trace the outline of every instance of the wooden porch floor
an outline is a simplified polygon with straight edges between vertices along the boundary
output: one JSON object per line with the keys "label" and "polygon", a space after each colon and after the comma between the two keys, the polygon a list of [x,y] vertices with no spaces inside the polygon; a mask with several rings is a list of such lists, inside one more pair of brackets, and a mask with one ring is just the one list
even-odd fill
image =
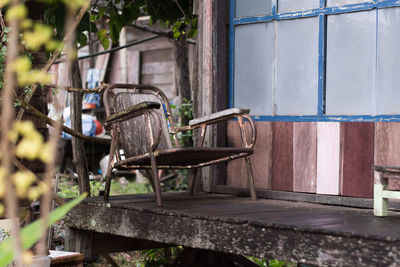
{"label": "wooden porch floor", "polygon": [[[100,233],[131,238],[141,242],[131,242],[131,250],[144,247],[146,242],[151,241],[233,253],[301,262],[319,265],[336,266],[400,266],[400,213],[391,212],[386,218],[374,217],[371,210],[278,200],[260,199],[254,202],[247,198],[218,194],[204,194],[189,196],[185,194],[172,193],[163,195],[165,205],[161,208],[156,206],[153,195],[111,196],[111,205],[105,206],[100,198],[90,198],[68,214],[67,224],[70,228],[70,248],[82,248],[77,240],[84,240],[83,235]],[[86,249],[91,246],[86,244]],[[99,246],[99,240],[95,246]],[[95,243],[92,235],[91,240]]]}

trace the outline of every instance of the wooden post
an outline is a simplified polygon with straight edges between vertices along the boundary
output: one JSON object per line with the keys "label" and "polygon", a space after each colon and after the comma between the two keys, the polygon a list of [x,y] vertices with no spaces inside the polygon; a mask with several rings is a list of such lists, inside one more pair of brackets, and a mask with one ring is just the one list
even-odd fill
{"label": "wooden post", "polygon": [[93,249],[93,232],[89,231],[75,230],[77,229],[70,228],[66,228],[65,243],[65,249],[66,251],[83,253],[82,254],[84,255],[84,259],[87,261],[93,260],[95,255],[94,256]]}
{"label": "wooden post", "polygon": [[[90,196],[90,187],[88,171],[88,165],[83,141],[75,137],[71,136],[71,140],[73,155],[73,162],[75,166],[78,177],[78,182],[80,193],[87,192]],[[71,93],[70,108],[71,128],[78,132],[82,134],[82,102],[83,94],[75,92]],[[78,62],[74,61],[72,64],[70,75],[70,82],[72,86],[78,88],[82,88],[82,82]]]}
{"label": "wooden post", "polygon": [[[226,76],[227,72],[226,63],[226,12],[227,8],[225,0],[217,1],[205,0],[203,1],[198,1],[199,24],[197,45],[198,43],[198,91],[194,91],[194,101],[200,102],[195,108],[196,116],[204,116],[227,108],[227,83]],[[226,173],[225,168],[220,166],[202,168],[202,173],[203,191],[211,192],[213,185],[218,184],[224,184]],[[205,137],[205,146],[226,146],[226,126],[224,122],[216,125],[209,126],[209,130]]]}

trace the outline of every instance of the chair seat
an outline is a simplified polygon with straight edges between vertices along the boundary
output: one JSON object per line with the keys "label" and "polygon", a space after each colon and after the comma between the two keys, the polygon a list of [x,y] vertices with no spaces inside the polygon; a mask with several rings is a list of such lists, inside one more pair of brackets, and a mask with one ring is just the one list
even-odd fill
{"label": "chair seat", "polygon": [[[174,148],[162,150],[158,150],[154,152],[158,168],[165,169],[186,169],[202,167],[217,163],[218,161],[222,162],[247,156],[253,153],[253,149],[247,148],[215,147],[217,148]],[[113,166],[117,168],[121,167],[141,168],[151,168],[150,155],[148,152],[147,154],[132,157],[119,161]]]}

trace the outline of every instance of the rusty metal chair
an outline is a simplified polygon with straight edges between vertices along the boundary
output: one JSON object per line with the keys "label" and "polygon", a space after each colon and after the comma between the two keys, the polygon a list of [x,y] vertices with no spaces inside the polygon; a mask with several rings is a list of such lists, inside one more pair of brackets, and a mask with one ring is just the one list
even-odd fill
{"label": "rusty metal chair", "polygon": [[400,167],[388,166],[378,166],[373,166],[374,174],[374,215],[382,217],[388,215],[389,199],[400,199],[400,190],[389,190],[389,179],[400,179]]}
{"label": "rusty metal chair", "polygon": [[[104,200],[108,202],[110,190],[112,169],[144,169],[153,178],[149,180],[155,192],[158,206],[162,206],[162,201],[158,169],[193,169],[189,185],[189,191],[192,195],[197,169],[203,167],[240,158],[244,158],[246,164],[248,180],[252,200],[256,200],[256,195],[252,170],[250,159],[256,139],[256,129],[247,109],[234,108],[218,112],[208,116],[191,120],[188,126],[176,127],[172,117],[171,110],[168,99],[162,91],[153,86],[126,84],[111,84],[106,89],[103,96],[107,115],[105,126],[111,127],[112,141],[110,151],[110,159],[107,172]],[[242,147],[237,148],[229,147],[203,147],[207,125],[237,117],[239,123],[242,137]],[[197,147],[188,147],[180,148],[177,134],[181,131],[193,130],[200,128],[201,132]],[[112,163],[113,156],[117,159]]]}

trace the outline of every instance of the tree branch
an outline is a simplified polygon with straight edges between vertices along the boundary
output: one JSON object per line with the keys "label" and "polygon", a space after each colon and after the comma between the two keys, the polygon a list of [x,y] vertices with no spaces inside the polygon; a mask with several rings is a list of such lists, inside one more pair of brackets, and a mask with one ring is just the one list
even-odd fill
{"label": "tree branch", "polygon": [[[83,134],[77,132],[70,128],[63,125],[62,125],[60,129],[60,130],[78,138],[88,141],[105,144],[110,144],[111,140],[110,139],[94,137],[87,136]],[[23,109],[24,109],[32,115],[38,118],[42,121],[49,125],[50,125],[54,126],[57,122],[54,120],[50,118],[29,104],[22,102],[21,105]]]}
{"label": "tree branch", "polygon": [[93,93],[102,94],[107,87],[109,85],[105,83],[101,83],[101,85],[96,87],[92,89],[82,88],[76,88],[71,86],[67,86],[51,84],[44,84],[45,87],[44,88],[48,90],[59,89],[64,90],[68,92],[88,93]]}

